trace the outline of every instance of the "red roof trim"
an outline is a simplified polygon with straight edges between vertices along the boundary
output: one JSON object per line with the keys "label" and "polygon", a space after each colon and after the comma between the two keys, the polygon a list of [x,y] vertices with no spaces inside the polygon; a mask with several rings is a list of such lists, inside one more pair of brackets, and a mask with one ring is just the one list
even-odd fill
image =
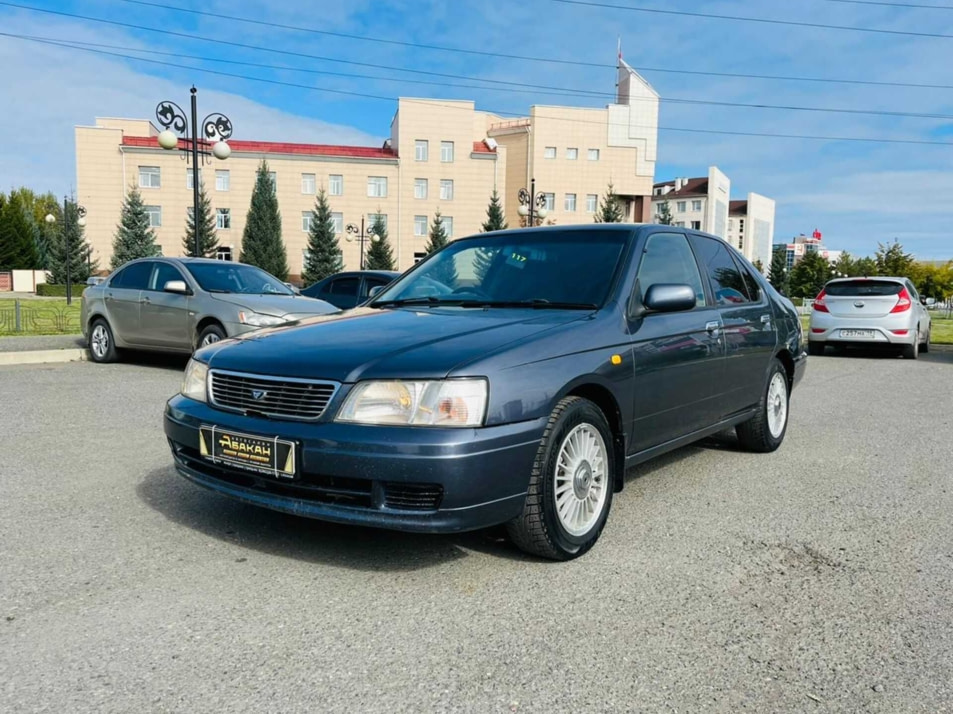
{"label": "red roof trim", "polygon": [[[263,153],[308,155],[374,159],[397,159],[397,154],[393,149],[370,147],[272,142],[232,140],[228,142],[232,150],[236,152]],[[157,137],[129,136],[124,136],[122,143],[126,146],[153,148],[159,148]],[[186,140],[181,143],[187,147],[191,144]]]}
{"label": "red roof trim", "polygon": [[488,147],[485,142],[481,141],[474,141],[473,146],[472,153],[492,154],[496,154],[496,151]]}

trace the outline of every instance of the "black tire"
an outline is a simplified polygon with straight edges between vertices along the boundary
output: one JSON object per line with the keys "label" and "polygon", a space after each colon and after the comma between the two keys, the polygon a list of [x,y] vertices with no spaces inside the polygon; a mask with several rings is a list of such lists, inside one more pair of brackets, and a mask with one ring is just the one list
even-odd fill
{"label": "black tire", "polygon": [[90,325],[90,330],[88,342],[88,351],[93,362],[108,363],[114,362],[119,358],[119,353],[115,345],[114,335],[108,322],[102,318],[96,318]]}
{"label": "black tire", "polygon": [[903,345],[901,353],[904,359],[913,360],[917,360],[919,355],[919,338],[911,345]]}
{"label": "black tire", "polygon": [[920,353],[924,354],[929,353],[931,335],[931,331],[932,330],[928,329],[924,341],[920,344],[919,349]]}
{"label": "black tire", "polygon": [[205,327],[199,334],[196,344],[196,349],[200,349],[205,346],[221,340],[226,339],[226,334],[224,330],[220,325],[214,323]]}
{"label": "black tire", "polygon": [[[748,421],[738,425],[736,429],[740,445],[747,450],[758,453],[767,453],[775,451],[782,443],[785,435],[789,419],[789,410],[790,392],[788,375],[783,365],[779,360],[775,359],[769,371],[758,407],[757,415]],[[778,433],[773,433],[769,416],[769,409],[774,410],[778,409],[777,394],[769,403],[769,396],[777,375],[780,375],[779,385],[783,384],[783,424]]]}
{"label": "black tire", "polygon": [[825,351],[825,344],[822,342],[812,341],[808,341],[808,354],[811,356],[822,356]]}
{"label": "black tire", "polygon": [[[507,524],[507,533],[514,544],[527,553],[549,559],[563,561],[579,557],[591,549],[601,534],[611,508],[616,467],[612,433],[604,414],[594,403],[579,397],[567,397],[559,402],[550,417],[535,458],[522,514]],[[598,515],[584,533],[577,535],[570,533],[563,524],[557,512],[556,497],[557,462],[561,448],[569,435],[584,424],[594,428],[602,437],[606,460],[602,485],[605,494]],[[588,479],[585,484],[588,493]]]}

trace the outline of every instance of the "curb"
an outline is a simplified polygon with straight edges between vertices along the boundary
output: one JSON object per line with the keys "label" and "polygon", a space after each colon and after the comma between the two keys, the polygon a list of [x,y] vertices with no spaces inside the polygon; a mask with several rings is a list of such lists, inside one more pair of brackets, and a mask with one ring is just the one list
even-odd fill
{"label": "curb", "polygon": [[88,360],[88,354],[86,349],[62,349],[58,350],[45,350],[0,352],[0,366],[28,364],[57,363],[63,363]]}

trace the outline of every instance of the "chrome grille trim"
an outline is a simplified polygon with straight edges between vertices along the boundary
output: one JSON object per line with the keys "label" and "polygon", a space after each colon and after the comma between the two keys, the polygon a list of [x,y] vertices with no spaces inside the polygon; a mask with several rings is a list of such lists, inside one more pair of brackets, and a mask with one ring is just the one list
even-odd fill
{"label": "chrome grille trim", "polygon": [[[208,397],[211,405],[224,410],[241,413],[253,411],[278,420],[313,421],[320,419],[341,386],[338,382],[284,377],[211,369],[208,378]],[[252,397],[252,390],[259,389],[268,393],[265,397],[257,400]]]}

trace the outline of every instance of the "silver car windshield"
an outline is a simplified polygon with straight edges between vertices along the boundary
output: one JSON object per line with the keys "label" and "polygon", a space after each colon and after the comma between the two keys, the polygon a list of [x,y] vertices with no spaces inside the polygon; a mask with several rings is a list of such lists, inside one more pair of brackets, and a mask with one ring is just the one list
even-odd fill
{"label": "silver car windshield", "polygon": [[277,278],[258,268],[252,266],[221,261],[216,263],[187,263],[186,267],[204,291],[216,293],[257,294],[293,295],[292,291]]}

